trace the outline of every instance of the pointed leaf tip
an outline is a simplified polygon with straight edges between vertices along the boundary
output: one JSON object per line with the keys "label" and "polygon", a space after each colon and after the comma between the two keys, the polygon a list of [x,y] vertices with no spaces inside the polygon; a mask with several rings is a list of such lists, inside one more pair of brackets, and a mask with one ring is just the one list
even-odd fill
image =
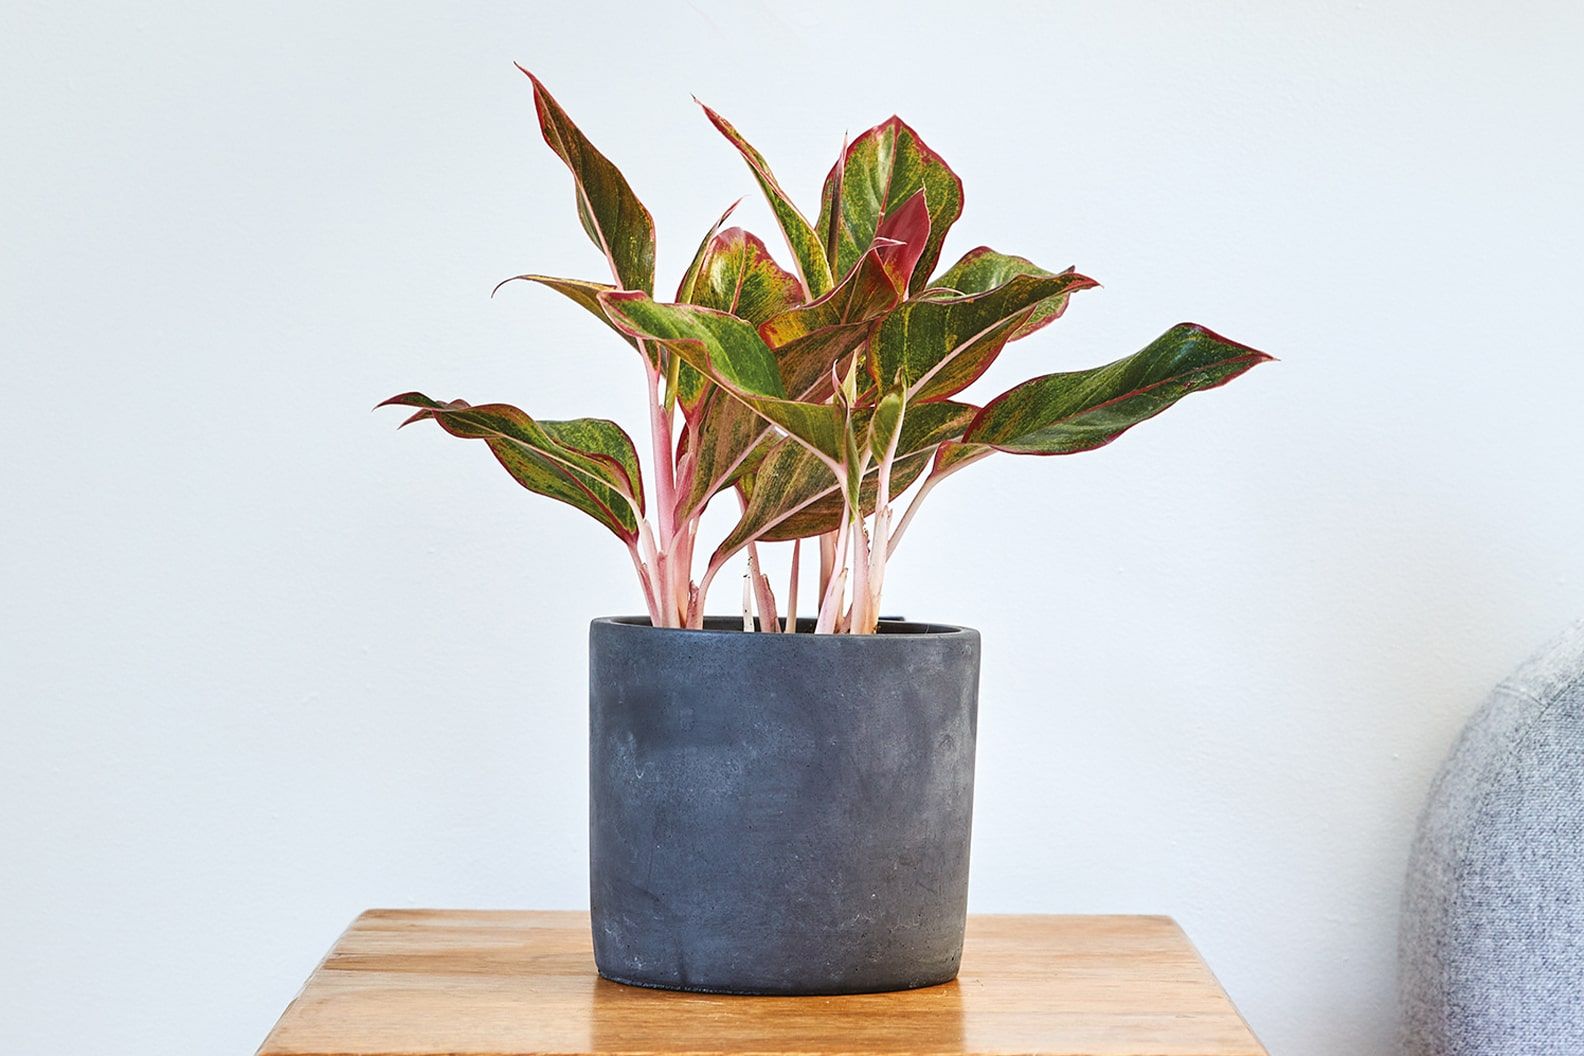
{"label": "pointed leaf tip", "polygon": [[[615,331],[631,345],[637,346],[637,342],[629,335],[614,326],[597,301],[598,292],[617,289],[610,284],[535,274],[522,274],[505,279],[495,287],[496,291],[508,283],[519,280],[534,283],[552,289],[578,305]],[[653,363],[655,359],[648,350],[641,350]]]}
{"label": "pointed leaf tip", "polygon": [[1162,412],[1190,393],[1218,388],[1272,357],[1192,323],[1176,325],[1141,351],[1105,366],[1088,370],[1050,374],[1024,382],[991,401],[978,414],[963,436],[967,445],[1025,454],[1058,455],[1087,451],[1109,444],[1130,428]]}
{"label": "pointed leaf tip", "polygon": [[409,391],[391,397],[376,404],[374,410],[388,406],[407,406],[431,408],[439,408],[445,405],[431,399],[421,392]]}
{"label": "pointed leaf tip", "polygon": [[617,284],[626,289],[653,290],[655,263],[655,230],[652,216],[617,167],[587,138],[536,76],[517,64],[533,85],[536,112],[544,141],[565,164],[573,177],[577,212],[584,231],[606,258]]}
{"label": "pointed leaf tip", "polygon": [[831,270],[824,247],[810,224],[777,181],[763,155],[745,139],[735,127],[717,112],[695,97],[695,101],[701,108],[711,123],[735,148],[748,166],[766,199],[790,249],[804,287],[810,297],[818,297],[827,292],[833,284]]}
{"label": "pointed leaf tip", "polygon": [[1233,340],[1202,324],[1190,321],[1186,321],[1175,325],[1167,332],[1177,332],[1188,331],[1225,347],[1241,350],[1254,363],[1279,361],[1276,357],[1245,344]]}

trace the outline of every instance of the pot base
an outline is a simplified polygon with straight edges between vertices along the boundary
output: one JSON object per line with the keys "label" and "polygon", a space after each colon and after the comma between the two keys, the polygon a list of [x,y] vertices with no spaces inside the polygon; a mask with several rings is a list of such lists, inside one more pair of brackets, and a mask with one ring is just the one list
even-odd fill
{"label": "pot base", "polygon": [[944,985],[957,979],[956,971],[947,977],[897,985],[890,984],[838,989],[792,990],[750,989],[674,984],[621,977],[602,970],[596,970],[599,977],[613,983],[644,989],[663,991],[749,997],[760,996],[836,996],[879,993],[900,992]]}

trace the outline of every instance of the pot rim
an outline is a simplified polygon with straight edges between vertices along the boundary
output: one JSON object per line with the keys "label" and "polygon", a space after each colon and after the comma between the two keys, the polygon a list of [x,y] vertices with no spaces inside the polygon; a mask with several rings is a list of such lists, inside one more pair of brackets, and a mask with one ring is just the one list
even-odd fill
{"label": "pot rim", "polygon": [[[799,619],[797,634],[753,633],[752,638],[792,642],[811,640],[849,641],[904,641],[924,639],[937,640],[959,637],[980,637],[975,628],[942,623],[882,618],[876,634],[812,634],[816,620],[807,617]],[[601,626],[619,628],[626,632],[720,639],[739,638],[749,633],[742,630],[742,616],[706,616],[704,628],[683,628],[653,627],[648,616],[630,615],[601,617],[591,621],[591,629]]]}

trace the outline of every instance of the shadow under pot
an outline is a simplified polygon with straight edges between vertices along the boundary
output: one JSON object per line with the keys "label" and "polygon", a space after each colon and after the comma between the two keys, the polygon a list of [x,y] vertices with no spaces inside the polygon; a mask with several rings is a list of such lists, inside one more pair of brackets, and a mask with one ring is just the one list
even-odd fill
{"label": "shadow under pot", "polygon": [[617,982],[670,989],[745,994],[839,994],[907,989],[950,981],[958,973],[966,914],[980,647],[979,632],[961,627],[887,621],[875,635],[814,635],[807,620],[796,634],[744,633],[740,620],[710,619],[703,630],[653,628],[644,617],[594,620],[590,635],[590,835],[593,944],[599,974]]}

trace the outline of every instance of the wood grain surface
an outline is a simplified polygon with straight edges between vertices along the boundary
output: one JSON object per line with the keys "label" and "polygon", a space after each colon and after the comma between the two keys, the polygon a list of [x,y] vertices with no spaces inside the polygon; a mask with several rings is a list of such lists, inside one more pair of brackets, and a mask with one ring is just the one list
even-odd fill
{"label": "wood grain surface", "polygon": [[526,1054],[898,1054],[1039,1054],[1049,1056],[1261,1056],[1264,1051],[1181,930],[1170,918],[1155,916],[973,916],[969,922],[961,975],[954,983],[909,992],[833,997],[744,997],[673,993],[628,987],[598,978],[594,971],[587,913],[371,909],[350,926],[286,1011],[259,1051],[262,1056],[518,1056]]}

